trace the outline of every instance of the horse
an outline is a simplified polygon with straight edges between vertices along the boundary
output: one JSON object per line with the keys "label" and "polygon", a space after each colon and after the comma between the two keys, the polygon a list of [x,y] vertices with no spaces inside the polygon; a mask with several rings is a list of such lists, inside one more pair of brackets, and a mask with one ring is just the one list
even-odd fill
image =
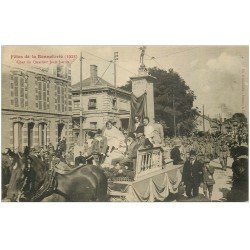
{"label": "horse", "polygon": [[34,202],[39,201],[69,201],[73,202],[106,201],[107,193],[107,179],[102,169],[99,168],[93,165],[86,165],[77,167],[64,173],[57,172],[53,170],[48,169],[46,164],[45,164],[37,157],[29,153],[29,149],[25,148],[23,156],[16,155],[16,164],[12,171],[10,183],[7,193],[7,198],[11,201],[19,201],[25,197],[25,200]]}
{"label": "horse", "polygon": [[2,174],[1,178],[2,192],[2,200],[6,197],[7,193],[7,188],[9,184],[11,176],[11,171],[13,164],[12,156],[11,158],[9,155],[9,149],[6,150],[8,151],[3,152],[2,155]]}

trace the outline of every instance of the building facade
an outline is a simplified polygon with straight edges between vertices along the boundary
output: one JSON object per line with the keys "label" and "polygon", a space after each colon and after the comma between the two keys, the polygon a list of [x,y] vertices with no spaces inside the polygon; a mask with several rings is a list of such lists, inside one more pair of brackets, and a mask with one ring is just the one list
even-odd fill
{"label": "building facade", "polygon": [[90,77],[82,81],[82,94],[80,99],[80,82],[72,85],[73,111],[73,127],[75,139],[76,141],[78,139],[80,127],[80,107],[82,107],[83,121],[83,131],[88,132],[86,131],[93,130],[102,129],[107,121],[110,120],[114,122],[118,128],[127,129],[129,124],[130,108],[131,93],[121,89],[115,87],[98,76],[97,70],[98,70],[96,65],[90,65]]}
{"label": "building facade", "polygon": [[72,123],[72,105],[71,82],[70,68],[61,65],[53,67],[52,69],[32,68],[18,68],[6,65],[2,65],[2,148],[6,148],[17,149],[21,152],[25,146],[34,147],[39,146],[44,147],[51,142],[55,146],[62,137],[65,137],[68,143],[73,142]]}

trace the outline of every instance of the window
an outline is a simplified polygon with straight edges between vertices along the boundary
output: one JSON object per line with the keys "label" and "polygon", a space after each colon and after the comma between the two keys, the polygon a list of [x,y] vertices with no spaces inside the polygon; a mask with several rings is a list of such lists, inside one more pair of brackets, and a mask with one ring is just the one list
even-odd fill
{"label": "window", "polygon": [[74,108],[79,108],[80,106],[80,101],[74,101]]}
{"label": "window", "polygon": [[117,99],[115,98],[113,98],[112,104],[112,108],[115,109],[117,109]]}
{"label": "window", "polygon": [[56,104],[57,104],[55,108],[56,108],[56,110],[60,112],[64,112],[67,111],[67,105],[66,107],[67,98],[66,94],[67,90],[65,87],[66,86],[62,86],[59,84],[57,85],[56,86]]}
{"label": "window", "polygon": [[59,112],[61,112],[61,86],[57,86],[57,107]]}
{"label": "window", "polygon": [[97,129],[97,122],[90,122],[90,128],[93,129]]}
{"label": "window", "polygon": [[20,107],[24,108],[24,97],[25,99],[24,90],[24,83],[25,81],[23,76],[14,76],[13,79],[14,84],[10,86],[13,87],[14,87],[14,93],[11,93],[12,96],[14,96],[14,106],[16,107]]}
{"label": "window", "polygon": [[38,81],[38,108],[41,110],[46,110],[48,107],[47,103],[49,100],[49,95],[46,94],[48,94],[47,87],[48,87],[46,83],[47,82],[42,81]]}
{"label": "window", "polygon": [[63,66],[61,65],[57,65],[57,77],[61,77],[62,79],[63,75]]}
{"label": "window", "polygon": [[65,90],[63,86],[62,87],[61,92],[62,98],[61,96],[62,104],[62,112],[66,111],[65,110],[65,104],[64,106],[65,101],[64,98],[65,100],[64,96],[65,98],[64,93],[65,95]]}
{"label": "window", "polygon": [[97,108],[97,104],[96,99],[89,99],[88,105],[88,109],[91,110],[96,109]]}

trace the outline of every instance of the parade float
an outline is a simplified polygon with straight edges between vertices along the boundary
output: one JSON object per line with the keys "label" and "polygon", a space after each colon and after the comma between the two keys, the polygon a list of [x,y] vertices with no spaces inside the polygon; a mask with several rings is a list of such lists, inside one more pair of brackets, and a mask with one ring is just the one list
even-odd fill
{"label": "parade float", "polygon": [[174,194],[178,192],[178,187],[181,181],[181,173],[182,165],[173,165],[172,159],[167,159],[163,160],[163,151],[161,147],[157,147],[150,149],[142,149],[138,150],[134,168],[135,170],[133,174],[127,174],[127,176],[122,176],[122,172],[119,176],[109,176],[108,194],[111,201],[129,201],[138,202],[145,201],[143,202],[164,201],[168,197],[170,193]]}
{"label": "parade float", "polygon": [[[178,187],[181,181],[181,172],[182,166],[173,164],[169,154],[166,156],[166,151],[161,148],[163,147],[154,147],[150,149],[146,148],[138,150],[136,159],[133,164],[133,173],[125,171],[125,176],[111,174],[109,177],[108,193],[111,201],[163,201],[168,197],[170,193],[178,193]],[[140,65],[137,76],[130,77],[132,84],[131,105],[129,126],[131,132],[133,129],[133,119],[137,114],[141,117],[147,116],[151,122],[154,121],[155,116],[154,105],[154,90],[153,86],[157,79],[149,74],[144,63],[145,46],[140,48],[141,52],[140,59]]]}

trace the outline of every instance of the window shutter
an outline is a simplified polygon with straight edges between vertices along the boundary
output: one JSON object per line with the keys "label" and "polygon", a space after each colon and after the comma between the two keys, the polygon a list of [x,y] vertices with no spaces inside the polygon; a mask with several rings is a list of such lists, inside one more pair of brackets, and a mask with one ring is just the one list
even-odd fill
{"label": "window shutter", "polygon": [[23,109],[24,107],[24,78],[23,77],[19,77],[20,83],[20,105]]}
{"label": "window shutter", "polygon": [[24,99],[25,103],[25,107],[28,108],[28,77],[27,75],[25,79],[24,90],[25,98]]}
{"label": "window shutter", "polygon": [[38,106],[41,111],[42,108],[42,83],[40,80],[38,83]]}
{"label": "window shutter", "polygon": [[43,99],[43,109],[46,110],[47,109],[47,105],[46,90],[46,82],[43,82],[43,89],[42,93]]}
{"label": "window shutter", "polygon": [[62,105],[61,104],[62,107],[62,112],[64,112],[64,86],[61,87],[61,91]]}
{"label": "window shutter", "polygon": [[57,85],[55,82],[55,111],[59,111],[57,109],[58,104],[57,106],[58,99],[57,101]]}
{"label": "window shutter", "polygon": [[58,93],[57,94],[58,102],[58,106],[57,104],[58,108],[58,112],[61,112],[61,86],[59,85],[57,89]]}
{"label": "window shutter", "polygon": [[13,76],[14,75],[10,74],[10,98],[12,108],[14,105],[14,83]]}
{"label": "window shutter", "polygon": [[50,88],[50,84],[51,83],[47,82],[47,109],[49,110],[50,109],[49,100],[50,93],[49,88]]}
{"label": "window shutter", "polygon": [[19,91],[18,76],[15,76],[14,79],[14,99],[15,107],[18,107],[19,106],[18,99]]}
{"label": "window shutter", "polygon": [[36,79],[35,84],[35,103],[37,110],[38,108],[38,82]]}

